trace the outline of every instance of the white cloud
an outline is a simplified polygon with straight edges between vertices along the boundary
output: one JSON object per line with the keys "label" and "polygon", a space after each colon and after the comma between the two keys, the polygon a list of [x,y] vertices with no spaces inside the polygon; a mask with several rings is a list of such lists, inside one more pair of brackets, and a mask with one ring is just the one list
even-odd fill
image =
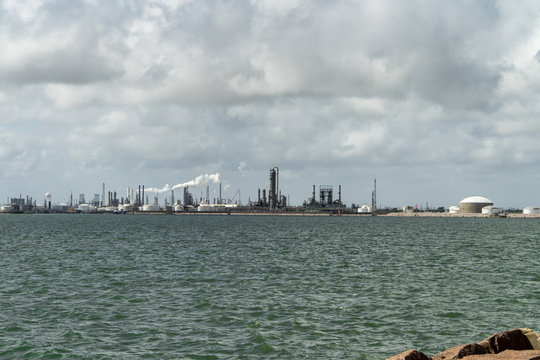
{"label": "white cloud", "polygon": [[[260,171],[261,184],[267,180],[266,170],[277,164],[287,174],[287,168],[299,172],[286,176],[303,188],[305,178],[348,178],[360,171],[388,173],[430,173],[444,188],[445,172],[467,173],[468,169],[505,176],[505,167],[523,171],[540,162],[537,144],[540,91],[540,29],[539,4],[530,2],[359,1],[282,1],[218,2],[161,0],[141,1],[84,2],[20,1],[5,0],[1,4],[4,14],[0,14],[0,119],[5,135],[0,152],[4,174],[31,173],[43,177],[51,171],[74,182],[104,173],[123,184],[138,176],[153,184],[171,183],[171,177],[197,178],[198,174],[219,172],[229,181],[238,181],[251,190]],[[24,139],[22,147],[4,145]],[[21,184],[13,183],[4,191],[14,191]]]}

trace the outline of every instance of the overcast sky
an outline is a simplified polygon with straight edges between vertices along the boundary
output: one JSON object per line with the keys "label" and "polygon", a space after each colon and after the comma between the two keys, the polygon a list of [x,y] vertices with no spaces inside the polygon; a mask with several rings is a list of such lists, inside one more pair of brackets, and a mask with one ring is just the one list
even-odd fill
{"label": "overcast sky", "polygon": [[[370,203],[373,178],[377,178],[379,205],[394,206],[410,205],[450,206],[471,195],[484,195],[502,207],[540,206],[540,1],[411,1],[362,0],[334,1],[270,0],[265,1],[113,0],[0,0],[0,203],[20,193],[42,202],[45,192],[52,192],[53,202],[67,201],[70,193],[85,193],[87,200],[101,191],[101,184],[123,196],[127,186],[163,187],[188,182],[200,175],[219,173],[228,198],[240,188],[242,201],[256,198],[257,188],[268,188],[269,168],[280,167],[280,187],[295,205],[310,197],[312,185],[342,185],[345,203]],[[203,188],[192,189],[197,198]],[[214,195],[219,187],[213,184],[211,190]]]}

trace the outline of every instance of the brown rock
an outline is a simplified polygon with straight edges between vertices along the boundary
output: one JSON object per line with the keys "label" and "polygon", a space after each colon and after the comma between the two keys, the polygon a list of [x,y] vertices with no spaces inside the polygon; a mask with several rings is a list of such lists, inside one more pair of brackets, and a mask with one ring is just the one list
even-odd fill
{"label": "brown rock", "polygon": [[497,354],[479,355],[473,355],[464,357],[462,360],[540,360],[540,350],[507,350]]}
{"label": "brown rock", "polygon": [[528,339],[523,333],[521,329],[512,330],[501,332],[493,335],[487,339],[482,341],[479,344],[488,352],[486,353],[496,354],[506,350],[531,350],[533,349]]}
{"label": "brown rock", "polygon": [[481,345],[474,343],[469,344],[460,345],[447,350],[436,355],[432,357],[432,360],[452,360],[461,359],[469,355],[474,355],[487,354],[487,351]]}
{"label": "brown rock", "polygon": [[423,353],[416,350],[408,350],[404,352],[386,359],[387,360],[431,360],[428,356]]}

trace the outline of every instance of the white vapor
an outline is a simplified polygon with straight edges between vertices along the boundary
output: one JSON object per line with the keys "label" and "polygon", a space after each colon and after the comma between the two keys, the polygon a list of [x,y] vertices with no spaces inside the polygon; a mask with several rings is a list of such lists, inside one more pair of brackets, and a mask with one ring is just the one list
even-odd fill
{"label": "white vapor", "polygon": [[171,189],[169,185],[170,184],[166,184],[163,188],[146,188],[145,191],[151,193],[164,193],[170,191]]}
{"label": "white vapor", "polygon": [[219,172],[214,174],[207,174],[201,175],[190,181],[176,185],[171,188],[169,184],[167,184],[162,188],[146,188],[145,191],[151,193],[164,193],[169,191],[183,188],[188,187],[197,187],[206,185],[210,183],[220,183],[220,176]]}
{"label": "white vapor", "polygon": [[189,181],[184,183],[173,186],[172,190],[174,190],[187,187],[195,187],[202,186],[206,185],[210,183],[219,183],[220,181],[220,176],[219,172],[214,174],[209,174],[201,175],[192,180]]}

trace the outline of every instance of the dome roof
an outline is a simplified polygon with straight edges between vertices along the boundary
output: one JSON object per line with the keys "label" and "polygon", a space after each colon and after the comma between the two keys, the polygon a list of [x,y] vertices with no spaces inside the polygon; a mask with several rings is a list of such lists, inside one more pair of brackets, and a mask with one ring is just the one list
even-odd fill
{"label": "dome roof", "polygon": [[491,200],[481,196],[470,196],[472,197],[468,197],[462,200],[460,203],[488,203],[493,204],[493,200],[492,202]]}

